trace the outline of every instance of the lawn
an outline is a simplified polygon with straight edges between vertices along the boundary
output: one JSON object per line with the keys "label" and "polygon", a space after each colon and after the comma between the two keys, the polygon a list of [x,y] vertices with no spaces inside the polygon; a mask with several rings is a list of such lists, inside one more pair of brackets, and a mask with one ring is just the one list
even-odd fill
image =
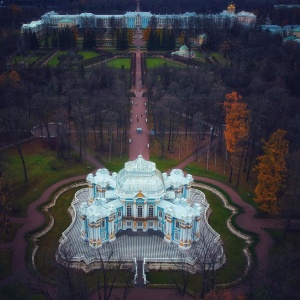
{"label": "lawn", "polygon": [[58,242],[60,238],[62,233],[71,223],[71,216],[67,211],[73,199],[74,195],[76,191],[82,188],[72,189],[62,194],[58,199],[55,206],[50,209],[50,212],[53,216],[55,220],[54,226],[52,228],[47,234],[39,238],[38,244],[39,248],[37,252],[36,258],[35,262],[38,270],[45,275],[51,272],[51,265],[50,261],[54,258],[55,253],[58,246]]}
{"label": "lawn", "polygon": [[19,63],[24,60],[24,56],[20,55],[18,56],[13,57],[12,62],[13,63]]}
{"label": "lawn", "polygon": [[224,65],[226,64],[227,60],[218,52],[211,52],[211,57],[213,57],[220,63]]}
{"label": "lawn", "polygon": [[[54,265],[49,262],[53,260],[58,246],[58,241],[60,238],[62,233],[71,223],[71,219],[70,215],[67,210],[70,206],[76,191],[83,187],[79,187],[65,192],[57,200],[55,206],[50,209],[51,214],[55,220],[54,225],[50,231],[45,235],[39,238],[38,245],[39,247],[37,252],[35,261],[37,268],[44,276],[48,276],[54,272]],[[96,272],[91,272],[87,274],[85,272],[83,275],[87,282],[90,289],[96,287],[97,277]],[[126,272],[119,271],[117,285],[122,284],[122,280],[126,280]]]}
{"label": "lawn", "polygon": [[257,206],[253,199],[253,191],[245,186],[241,183],[239,187],[237,187],[234,185],[229,183],[228,181],[228,177],[219,173],[207,170],[197,162],[194,162],[186,166],[185,170],[189,173],[193,175],[209,178],[222,182],[234,189],[240,196],[243,200],[251,205],[256,208],[257,208]]}
{"label": "lawn", "polygon": [[2,279],[10,275],[11,273],[11,263],[13,252],[11,249],[4,249],[0,251],[0,279]]}
{"label": "lawn", "polygon": [[117,59],[113,59],[107,62],[107,65],[114,68],[119,68],[130,69],[131,65],[131,59],[129,58],[115,58]]}
{"label": "lawn", "polygon": [[126,162],[128,162],[128,155],[123,155],[123,157],[121,158],[118,156],[112,156],[111,160],[109,163],[107,158],[106,160],[103,156],[101,160],[101,161],[105,167],[106,168],[111,172],[118,172],[122,169],[123,169]]}
{"label": "lawn", "polygon": [[93,58],[100,56],[100,54],[94,51],[78,51],[77,54],[79,54],[83,56],[83,60],[85,60]]}
{"label": "lawn", "polygon": [[33,63],[39,59],[41,57],[37,56],[31,56],[29,57],[24,61],[29,64]]}
{"label": "lawn", "polygon": [[58,58],[59,56],[67,53],[67,51],[59,51],[48,61],[47,65],[51,67],[55,67],[59,64],[59,60]]}
{"label": "lawn", "polygon": [[[231,212],[224,207],[220,199],[214,194],[208,191],[204,191],[209,202],[213,213],[211,215],[209,221],[210,225],[219,233],[223,242],[226,258],[226,264],[221,270],[217,278],[216,283],[217,284],[229,283],[239,278],[245,270],[246,264],[246,260],[242,250],[245,248],[245,242],[231,233],[226,226],[226,222],[231,213]],[[176,271],[150,271],[147,275],[147,280],[154,284],[174,284],[173,278],[180,280],[180,272]],[[188,285],[189,290],[196,292],[201,288],[201,277],[198,275],[192,275]]]}
{"label": "lawn", "polygon": [[180,163],[180,160],[172,158],[162,158],[161,156],[157,155],[151,155],[150,160],[156,164],[156,168],[162,172],[164,172],[175,167],[176,166]]}
{"label": "lawn", "polygon": [[185,67],[184,65],[168,60],[161,58],[146,58],[146,68],[153,68],[160,67],[164,65],[168,66],[169,67],[178,67],[180,68]]}
{"label": "lawn", "polygon": [[38,199],[44,191],[48,187],[61,180],[80,175],[84,175],[90,172],[90,164],[86,163],[81,164],[76,161],[77,156],[75,154],[69,164],[67,161],[58,159],[55,151],[51,150],[40,140],[35,139],[22,145],[25,163],[26,164],[29,181],[27,185],[24,184],[24,178],[21,160],[15,148],[10,148],[4,151],[7,167],[4,174],[5,178],[9,178],[9,183],[13,190],[13,215],[26,216],[26,212],[29,204]]}

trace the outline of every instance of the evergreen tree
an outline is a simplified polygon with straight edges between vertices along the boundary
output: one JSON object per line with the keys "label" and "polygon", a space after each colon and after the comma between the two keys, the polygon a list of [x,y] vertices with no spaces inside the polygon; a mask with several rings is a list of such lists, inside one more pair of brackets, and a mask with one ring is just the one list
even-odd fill
{"label": "evergreen tree", "polygon": [[33,32],[30,32],[30,50],[38,50],[39,48],[39,43],[35,32],[31,33]]}
{"label": "evergreen tree", "polygon": [[83,42],[83,46],[82,47],[83,49],[87,49],[88,47],[88,39],[87,38],[88,30],[86,30],[84,31]]}
{"label": "evergreen tree", "polygon": [[48,40],[49,36],[49,32],[47,27],[45,37],[45,41],[44,45],[45,49],[49,49],[49,41]]}
{"label": "evergreen tree", "polygon": [[154,29],[151,28],[147,42],[147,50],[151,51],[154,50],[155,38],[155,33]]}
{"label": "evergreen tree", "polygon": [[55,29],[52,33],[52,48],[57,48],[59,44],[58,43],[58,34],[56,30]]}

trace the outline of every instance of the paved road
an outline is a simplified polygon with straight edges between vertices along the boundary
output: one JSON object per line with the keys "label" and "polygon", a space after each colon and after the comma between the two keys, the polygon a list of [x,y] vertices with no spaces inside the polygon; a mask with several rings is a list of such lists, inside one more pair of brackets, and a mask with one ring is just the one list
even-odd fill
{"label": "paved road", "polygon": [[[130,146],[129,147],[129,160],[135,160],[140,153],[144,159],[149,160],[149,147],[148,149],[149,142],[148,138],[149,132],[147,125],[147,106],[145,105],[147,102],[147,98],[142,96],[144,90],[142,86],[141,79],[141,53],[138,49],[136,52],[136,86],[131,90],[135,92],[135,97],[131,98],[132,109],[131,118],[131,123],[129,135]],[[137,128],[141,128],[143,130],[139,133],[137,132]]]}
{"label": "paved road", "polygon": [[[14,280],[14,276],[26,271],[25,258],[25,254],[27,246],[27,242],[24,237],[28,232],[43,225],[45,221],[44,215],[37,210],[37,207],[46,202],[54,191],[66,184],[79,180],[84,180],[86,176],[77,176],[59,182],[50,187],[44,192],[40,198],[29,206],[27,214],[28,218],[12,218],[13,222],[24,224],[18,231],[13,242],[0,244],[0,249],[10,248],[14,249],[12,264],[12,276],[0,281],[0,287]],[[197,180],[212,183],[227,192],[234,202],[239,205],[244,209],[244,213],[238,216],[236,220],[238,226],[248,231],[258,233],[260,240],[255,249],[257,255],[259,268],[263,266],[268,256],[268,250],[272,244],[272,238],[261,228],[276,227],[280,227],[284,224],[278,220],[266,220],[254,218],[256,212],[254,208],[248,204],[244,202],[234,190],[222,183],[207,178],[193,176]],[[133,105],[132,116],[132,123],[130,131],[130,137],[132,141],[129,150],[129,156],[130,160],[135,159],[140,152],[145,159],[149,159],[148,140],[148,133],[145,120],[145,98],[142,97],[142,86],[139,80],[140,72],[140,52],[136,51],[137,67],[137,83],[135,87],[136,97],[132,98],[133,102],[138,103]],[[176,290],[172,289],[166,289],[162,290],[158,289],[137,288],[132,290],[129,299],[133,300],[138,299],[171,299],[178,298],[178,294]],[[195,160],[195,156],[193,155],[176,167],[183,169],[186,165]],[[94,157],[87,155],[86,159],[98,168],[102,167]],[[242,292],[241,288],[229,289],[235,294]],[[136,134],[136,127],[140,127],[144,130],[142,134]],[[94,299],[96,293],[92,293],[91,298]],[[139,115],[139,121],[137,121],[136,115]],[[115,293],[122,293],[119,289]],[[189,299],[189,296],[184,299]]]}

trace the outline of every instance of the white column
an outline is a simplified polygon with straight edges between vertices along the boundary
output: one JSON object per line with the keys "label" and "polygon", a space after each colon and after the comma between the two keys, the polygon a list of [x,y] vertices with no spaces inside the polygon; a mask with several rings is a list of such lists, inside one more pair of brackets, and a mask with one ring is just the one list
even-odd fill
{"label": "white column", "polygon": [[184,228],[183,238],[184,242],[186,241],[187,237],[187,235],[186,228]]}
{"label": "white column", "polygon": [[133,203],[132,216],[135,217],[137,216],[137,210],[136,212],[137,208],[136,205],[136,201],[135,199]]}
{"label": "white column", "polygon": [[180,225],[180,243],[183,239],[183,229]]}
{"label": "white column", "polygon": [[89,197],[88,203],[91,204],[92,203],[94,198],[93,186],[94,185],[90,184],[88,185]]}
{"label": "white column", "polygon": [[107,231],[109,237],[111,234],[111,223],[109,219],[108,220],[108,230]]}
{"label": "white column", "polygon": [[148,212],[147,214],[148,205],[147,207],[147,202],[148,201],[144,200],[144,216],[146,219]]}
{"label": "white column", "polygon": [[187,185],[186,188],[186,198],[189,204],[190,200],[190,193],[191,185]]}

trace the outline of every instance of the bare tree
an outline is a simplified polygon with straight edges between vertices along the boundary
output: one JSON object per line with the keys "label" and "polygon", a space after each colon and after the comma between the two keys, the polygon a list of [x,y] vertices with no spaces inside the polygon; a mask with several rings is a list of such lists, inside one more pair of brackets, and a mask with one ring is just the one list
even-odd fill
{"label": "bare tree", "polygon": [[176,278],[175,275],[172,279],[178,291],[182,298],[183,300],[187,292],[188,285],[190,281],[192,275],[186,262],[185,256],[181,251],[180,254],[179,262],[175,262],[176,267],[178,271],[177,273],[176,271]]}
{"label": "bare tree", "polygon": [[75,300],[88,299],[88,290],[87,285],[83,271],[75,269],[72,265],[74,260],[75,250],[66,243],[64,246],[60,248],[60,256],[57,256],[58,260],[56,261],[52,261],[55,271],[51,279],[55,282],[57,289],[57,294],[60,299],[70,299]]}
{"label": "bare tree", "polygon": [[[98,261],[99,259],[99,268],[97,268],[97,284],[98,300],[107,300],[111,299],[112,293],[116,283],[122,279],[124,283],[124,287],[122,295],[123,299],[127,299],[130,290],[133,286],[133,274],[130,270],[126,269],[119,252],[112,244],[108,244],[104,255],[103,249],[98,249],[97,256]],[[123,272],[120,271],[123,270]]]}
{"label": "bare tree", "polygon": [[215,282],[216,278],[225,259],[225,256],[222,245],[219,239],[214,235],[210,233],[208,229],[205,229],[202,233],[198,241],[193,242],[191,251],[192,249],[193,256],[195,260],[195,264],[197,271],[201,274],[202,278],[202,284],[201,289],[199,293],[201,298],[203,299],[206,293],[215,288]]}

